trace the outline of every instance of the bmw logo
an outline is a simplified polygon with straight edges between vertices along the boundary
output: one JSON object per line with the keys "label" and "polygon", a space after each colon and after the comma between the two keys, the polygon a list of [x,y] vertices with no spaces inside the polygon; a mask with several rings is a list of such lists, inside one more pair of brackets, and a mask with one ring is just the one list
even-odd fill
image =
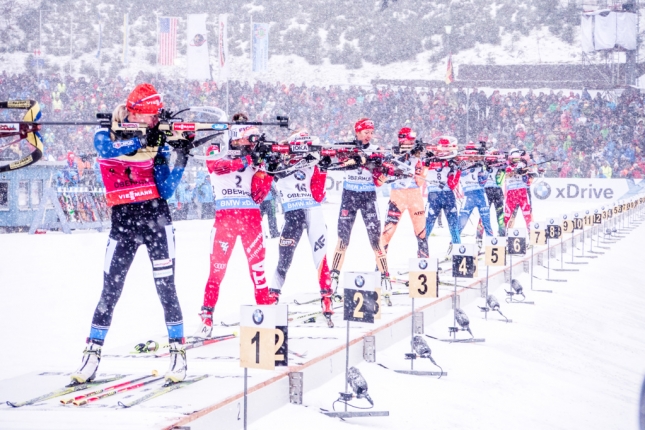
{"label": "bmw logo", "polygon": [[534,229],[538,229],[539,228],[539,224],[537,223],[534,224]]}
{"label": "bmw logo", "polygon": [[533,189],[533,193],[535,197],[541,200],[547,199],[550,196],[551,192],[551,188],[549,184],[545,182],[540,182],[534,186]]}
{"label": "bmw logo", "polygon": [[590,212],[589,210],[586,210],[585,213],[586,214],[588,215]]}
{"label": "bmw logo", "polygon": [[428,264],[426,260],[422,259],[423,260],[420,260],[418,264],[419,268],[423,270],[427,268],[428,266]]}
{"label": "bmw logo", "polygon": [[554,224],[554,219],[550,219],[549,223],[552,224]]}
{"label": "bmw logo", "polygon": [[356,277],[354,282],[355,284],[358,288],[362,288],[365,284],[365,280],[363,276],[360,275]]}
{"label": "bmw logo", "polygon": [[459,247],[459,252],[460,254],[464,254],[466,251],[465,245],[464,247],[463,245]]}
{"label": "bmw logo", "polygon": [[306,178],[306,174],[300,170],[298,170],[294,173],[294,177],[298,180],[301,181],[305,179]]}
{"label": "bmw logo", "polygon": [[578,212],[577,214],[576,212],[574,215],[574,218],[578,218],[579,216]]}
{"label": "bmw logo", "polygon": [[256,309],[253,313],[252,317],[253,321],[256,325],[261,325],[264,320],[264,315],[261,309]]}
{"label": "bmw logo", "polygon": [[605,210],[605,207],[603,206],[602,205],[601,210]]}
{"label": "bmw logo", "polygon": [[519,236],[519,229],[518,231],[517,229],[513,231],[514,236]]}
{"label": "bmw logo", "polygon": [[567,215],[563,215],[562,219],[563,218],[565,221],[567,219]]}
{"label": "bmw logo", "polygon": [[596,208],[594,211],[594,214],[597,214],[598,212],[598,211]]}
{"label": "bmw logo", "polygon": [[497,245],[498,243],[498,239],[496,238],[492,238],[491,240],[491,244],[493,245]]}

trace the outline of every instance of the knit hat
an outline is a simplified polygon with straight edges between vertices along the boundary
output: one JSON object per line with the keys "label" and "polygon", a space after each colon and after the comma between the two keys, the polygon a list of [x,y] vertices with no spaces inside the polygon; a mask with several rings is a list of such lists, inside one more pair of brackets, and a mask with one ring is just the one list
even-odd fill
{"label": "knit hat", "polygon": [[355,124],[355,132],[357,133],[363,130],[372,129],[372,131],[375,127],[374,126],[374,122],[371,120],[367,118],[363,118],[358,120]]}
{"label": "knit hat", "polygon": [[416,134],[413,130],[408,127],[405,127],[401,128],[398,134],[398,138],[399,142],[407,140],[411,140],[416,139],[417,135]]}
{"label": "knit hat", "polygon": [[126,107],[129,112],[139,114],[157,114],[163,107],[161,96],[151,84],[145,83],[136,86],[127,98]]}

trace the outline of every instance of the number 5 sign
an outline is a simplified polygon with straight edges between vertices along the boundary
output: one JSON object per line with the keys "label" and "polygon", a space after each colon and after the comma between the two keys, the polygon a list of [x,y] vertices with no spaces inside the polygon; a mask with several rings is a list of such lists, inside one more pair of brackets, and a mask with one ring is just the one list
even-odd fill
{"label": "number 5 sign", "polygon": [[436,258],[414,258],[409,260],[409,297],[414,298],[438,298],[438,284],[437,279],[438,263]]}
{"label": "number 5 sign", "polygon": [[286,305],[253,305],[251,306],[241,306],[240,333],[240,367],[270,370],[274,370],[276,365],[287,365],[287,335],[286,326],[288,309]]}
{"label": "number 5 sign", "polygon": [[488,266],[506,266],[506,237],[499,237],[485,236],[485,264]]}

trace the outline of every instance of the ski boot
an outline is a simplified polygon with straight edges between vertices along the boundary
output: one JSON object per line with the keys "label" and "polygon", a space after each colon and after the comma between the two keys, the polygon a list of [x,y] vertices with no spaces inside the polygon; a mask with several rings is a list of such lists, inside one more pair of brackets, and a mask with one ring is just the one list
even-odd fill
{"label": "ski boot", "polygon": [[269,299],[268,305],[269,304],[273,304],[277,305],[279,302],[279,298],[282,290],[270,288],[268,293]]}
{"label": "ski boot", "polygon": [[391,300],[390,293],[392,289],[389,273],[385,272],[386,273],[381,274],[381,287],[383,292],[383,296],[384,300],[387,305],[388,306],[392,306],[392,302]]}
{"label": "ski boot", "polygon": [[178,342],[173,342],[169,344],[170,361],[170,365],[164,377],[167,385],[183,381],[186,377],[187,368],[186,353],[183,345]]}
{"label": "ski boot", "polygon": [[193,337],[196,338],[206,339],[211,337],[213,328],[213,316],[214,308],[210,307],[202,306],[201,312],[199,314],[202,320],[200,326],[198,330]]}
{"label": "ski boot", "polygon": [[333,301],[341,303],[343,302],[343,296],[338,294],[339,280],[340,272],[336,270],[331,270],[330,273],[331,283],[333,294],[332,292]]}
{"label": "ski boot", "polygon": [[330,289],[321,290],[321,302],[322,312],[327,322],[328,328],[333,328],[334,324],[331,318],[334,313],[333,306],[333,295]]}
{"label": "ski boot", "polygon": [[94,379],[101,359],[101,351],[102,345],[95,343],[91,340],[89,340],[84,351],[81,365],[71,376],[72,381],[70,385],[82,384],[90,381]]}

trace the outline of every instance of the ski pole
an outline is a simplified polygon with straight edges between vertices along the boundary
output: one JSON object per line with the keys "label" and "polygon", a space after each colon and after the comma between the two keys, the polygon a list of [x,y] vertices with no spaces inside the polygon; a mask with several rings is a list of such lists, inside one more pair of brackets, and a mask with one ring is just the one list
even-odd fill
{"label": "ski pole", "polygon": [[76,406],[81,406],[101,399],[107,397],[117,394],[121,392],[127,391],[141,387],[164,379],[163,376],[155,379],[135,384],[105,392],[94,397],[86,398],[72,402]]}
{"label": "ski pole", "polygon": [[88,397],[110,390],[117,389],[124,386],[134,383],[147,378],[157,376],[158,372],[155,370],[153,370],[151,375],[147,375],[142,377],[127,381],[111,386],[103,388],[78,396],[72,398],[62,399],[59,401],[64,405],[75,402]]}

